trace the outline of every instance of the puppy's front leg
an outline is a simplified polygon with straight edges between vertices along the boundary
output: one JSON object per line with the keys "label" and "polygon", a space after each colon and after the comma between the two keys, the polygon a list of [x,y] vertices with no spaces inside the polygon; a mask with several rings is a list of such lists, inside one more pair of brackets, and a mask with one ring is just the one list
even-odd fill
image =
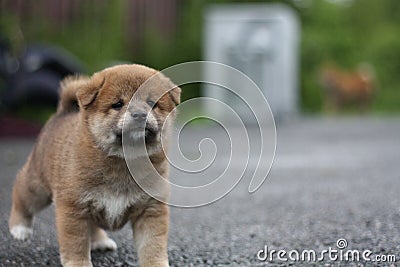
{"label": "puppy's front leg", "polygon": [[135,243],[139,259],[139,263],[141,267],[169,267],[167,249],[169,210],[166,204],[154,200],[154,204],[148,206],[138,218],[132,219],[132,223]]}
{"label": "puppy's front leg", "polygon": [[56,221],[57,227],[61,261],[63,267],[92,267],[90,256],[90,230],[88,221],[78,217],[76,211],[66,205],[56,203]]}

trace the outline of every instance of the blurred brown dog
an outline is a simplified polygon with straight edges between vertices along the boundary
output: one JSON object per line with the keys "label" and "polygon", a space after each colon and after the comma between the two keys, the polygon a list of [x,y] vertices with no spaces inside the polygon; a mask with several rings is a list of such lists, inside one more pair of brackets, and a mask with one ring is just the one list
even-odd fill
{"label": "blurred brown dog", "polygon": [[[162,75],[157,76],[157,81],[153,87],[135,96],[135,105],[127,105],[138,88],[158,71],[139,65],[120,65],[96,73],[91,77],[82,77],[68,78],[62,82],[61,98],[57,112],[45,125],[34,148],[25,164],[18,174],[13,191],[13,202],[9,225],[11,234],[17,239],[26,240],[32,233],[33,216],[54,201],[61,260],[63,267],[92,266],[89,249],[116,249],[116,243],[108,237],[104,229],[116,230],[120,228],[130,220],[141,267],[168,266],[167,246],[169,206],[148,195],[137,185],[127,167],[122,148],[122,127],[124,123],[130,125],[129,135],[133,141],[145,138],[145,145],[154,168],[164,177],[168,177],[168,167],[161,141],[161,135],[167,134],[172,125],[163,125],[169,113],[175,117],[174,108],[180,101],[180,88],[172,84],[169,79]],[[143,155],[138,155],[133,160],[140,164]],[[148,170],[139,170],[144,173]]]}
{"label": "blurred brown dog", "polygon": [[374,72],[372,68],[368,63],[360,64],[357,71],[345,71],[333,65],[324,66],[320,74],[320,81],[325,93],[325,108],[329,110],[338,110],[350,104],[357,105],[362,110],[366,110],[368,107],[371,101],[373,93],[376,89]]}

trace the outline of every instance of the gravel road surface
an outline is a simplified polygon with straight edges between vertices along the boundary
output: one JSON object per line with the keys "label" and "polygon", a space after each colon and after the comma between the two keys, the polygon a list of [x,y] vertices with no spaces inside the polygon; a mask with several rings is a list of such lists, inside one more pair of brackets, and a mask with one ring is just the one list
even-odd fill
{"label": "gravel road surface", "polygon": [[[396,261],[400,260],[400,118],[366,118],[303,118],[278,124],[278,143],[275,161],[267,180],[255,194],[247,193],[248,177],[244,179],[230,194],[215,203],[198,208],[171,208],[171,221],[169,245],[170,266],[358,266],[396,266],[396,262],[379,262],[377,257],[394,256]],[[13,180],[17,171],[21,167],[33,145],[34,140],[0,139],[0,266],[60,266],[54,219],[54,208],[50,207],[38,215],[35,221],[33,240],[22,242],[13,240],[8,231],[7,221],[10,208],[10,196]],[[371,261],[330,260],[326,254],[323,261],[281,261],[276,258],[273,262],[259,260],[256,255],[261,249],[294,251],[314,250],[318,253],[330,248],[338,250],[337,243],[339,239],[347,240],[347,247],[338,251],[357,250],[371,250]],[[137,258],[134,248],[130,229],[127,225],[121,231],[110,233],[120,248],[115,252],[94,252],[91,257],[95,266],[137,266]],[[207,129],[188,129],[190,136],[197,137],[214,132],[213,128]],[[189,137],[181,145],[195,149]],[[185,177],[175,177],[179,180]]]}

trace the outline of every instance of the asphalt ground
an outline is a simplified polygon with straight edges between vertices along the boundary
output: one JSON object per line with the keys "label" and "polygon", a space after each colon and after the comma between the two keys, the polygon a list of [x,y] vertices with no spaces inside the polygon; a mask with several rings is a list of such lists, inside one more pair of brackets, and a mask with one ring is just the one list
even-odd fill
{"label": "asphalt ground", "polygon": [[[171,221],[168,252],[171,266],[383,266],[396,266],[400,259],[400,118],[365,117],[361,118],[303,118],[280,123],[277,130],[278,142],[275,161],[267,180],[255,194],[248,194],[247,189],[249,180],[245,178],[230,194],[215,203],[198,208],[171,208]],[[10,209],[10,196],[13,180],[17,171],[21,167],[34,143],[34,140],[14,139],[0,139],[0,266],[60,266],[54,219],[54,208],[50,207],[36,216],[33,240],[22,242],[13,240],[8,231],[7,221]],[[274,261],[261,261],[256,254],[266,246],[271,250],[299,251],[314,250],[318,253],[331,248],[344,252],[348,250],[371,251],[371,261],[331,260],[327,255],[320,261],[281,261],[274,257]],[[131,230],[127,225],[121,231],[109,233],[119,246],[117,252],[93,252],[92,259],[94,266],[137,266],[137,258],[133,244]],[[187,129],[193,138],[213,132],[213,128],[205,129]],[[396,262],[378,262],[378,257],[395,255]],[[337,244],[338,239],[346,239],[347,248],[338,249]],[[195,148],[189,137],[181,146]]]}

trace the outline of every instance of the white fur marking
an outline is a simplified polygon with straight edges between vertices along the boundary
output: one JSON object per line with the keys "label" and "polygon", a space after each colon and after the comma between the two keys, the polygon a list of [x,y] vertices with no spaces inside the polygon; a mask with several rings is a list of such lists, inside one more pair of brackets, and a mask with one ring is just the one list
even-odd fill
{"label": "white fur marking", "polygon": [[15,239],[24,241],[28,239],[32,236],[33,232],[32,228],[27,227],[23,225],[15,225],[17,226],[13,226],[10,230],[10,232]]}
{"label": "white fur marking", "polygon": [[107,237],[106,238],[92,242],[91,245],[91,250],[110,250],[114,251],[117,249],[117,245],[111,238]]}
{"label": "white fur marking", "polygon": [[100,210],[104,209],[106,219],[109,225],[113,225],[124,213],[126,209],[141,201],[143,197],[148,196],[144,193],[139,193],[134,189],[128,194],[120,193],[116,192],[104,191],[96,191],[88,193],[85,197],[82,198],[81,203],[92,202],[95,208]]}
{"label": "white fur marking", "polygon": [[125,211],[131,204],[131,200],[129,197],[125,196],[115,196],[112,195],[98,199],[98,204],[103,207],[105,208],[107,221],[108,220],[110,223],[114,223]]}

